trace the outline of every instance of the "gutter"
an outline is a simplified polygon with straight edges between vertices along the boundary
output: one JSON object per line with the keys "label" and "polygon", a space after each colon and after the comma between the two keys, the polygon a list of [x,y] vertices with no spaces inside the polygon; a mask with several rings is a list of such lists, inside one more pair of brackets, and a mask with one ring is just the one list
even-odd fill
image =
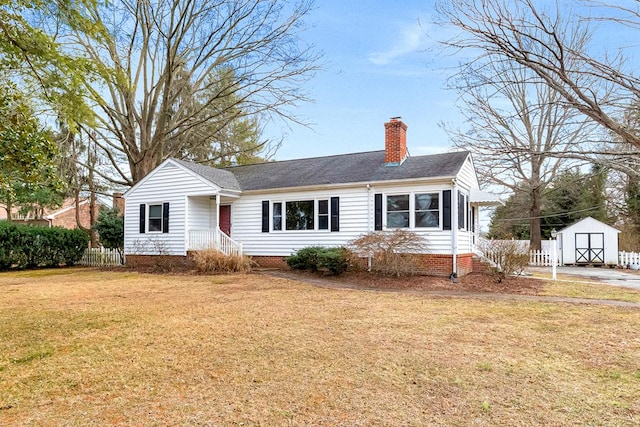
{"label": "gutter", "polygon": [[[365,181],[363,182],[336,183],[334,184],[322,183],[304,186],[282,187],[278,187],[261,189],[243,190],[241,191],[242,195],[282,193],[286,192],[295,191],[327,190],[329,188],[355,188],[361,186],[373,185],[370,182]],[[410,178],[404,179],[378,181],[374,182],[382,187],[389,185],[407,183],[427,183],[431,184],[446,183],[450,182],[451,179],[455,180],[455,176],[449,176],[447,177]]]}

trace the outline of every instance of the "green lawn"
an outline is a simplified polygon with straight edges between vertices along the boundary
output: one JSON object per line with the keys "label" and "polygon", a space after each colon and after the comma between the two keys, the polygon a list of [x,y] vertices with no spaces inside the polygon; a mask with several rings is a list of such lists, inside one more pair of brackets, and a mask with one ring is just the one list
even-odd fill
{"label": "green lawn", "polygon": [[156,275],[83,269],[64,269],[0,274],[0,425],[141,425],[389,426],[458,425],[590,425],[631,426],[640,424],[640,309],[584,305],[435,298],[413,294],[314,288],[302,283],[255,274],[223,276]]}

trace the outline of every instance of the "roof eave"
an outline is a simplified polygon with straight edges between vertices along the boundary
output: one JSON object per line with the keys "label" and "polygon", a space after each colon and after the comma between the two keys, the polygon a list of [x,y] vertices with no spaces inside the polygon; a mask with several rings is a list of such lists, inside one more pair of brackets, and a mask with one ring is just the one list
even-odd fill
{"label": "roof eave", "polygon": [[340,188],[363,187],[369,185],[389,185],[411,183],[421,182],[440,183],[447,183],[452,181],[457,176],[452,176],[429,177],[417,178],[413,178],[392,180],[376,181],[361,181],[349,183],[319,184],[303,186],[269,188],[263,189],[243,190],[241,194],[258,194],[265,193],[297,191],[306,191],[321,190],[329,188]]}

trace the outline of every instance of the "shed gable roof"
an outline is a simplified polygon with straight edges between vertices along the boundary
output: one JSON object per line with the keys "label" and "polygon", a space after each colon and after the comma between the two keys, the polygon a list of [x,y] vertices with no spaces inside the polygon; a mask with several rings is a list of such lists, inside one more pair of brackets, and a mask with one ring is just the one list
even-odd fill
{"label": "shed gable roof", "polygon": [[575,228],[579,228],[580,225],[585,225],[589,224],[593,227],[594,225],[601,228],[610,229],[620,234],[620,230],[594,218],[590,217],[586,217],[566,227],[559,231],[559,233],[565,233]]}

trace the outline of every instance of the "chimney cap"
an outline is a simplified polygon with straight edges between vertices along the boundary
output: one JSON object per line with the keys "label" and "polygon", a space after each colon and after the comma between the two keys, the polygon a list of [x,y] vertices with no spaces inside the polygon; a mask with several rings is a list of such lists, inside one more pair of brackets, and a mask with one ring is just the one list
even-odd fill
{"label": "chimney cap", "polygon": [[402,116],[398,116],[394,117],[391,117],[391,120],[401,120],[402,118]]}

